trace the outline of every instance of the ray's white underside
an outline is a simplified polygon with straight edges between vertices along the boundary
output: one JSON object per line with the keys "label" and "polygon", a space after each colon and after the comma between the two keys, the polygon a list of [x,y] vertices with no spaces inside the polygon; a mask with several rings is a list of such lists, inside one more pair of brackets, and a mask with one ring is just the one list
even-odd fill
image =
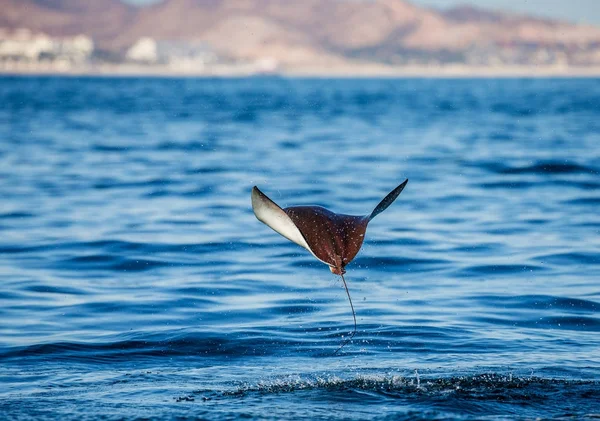
{"label": "ray's white underside", "polygon": [[284,210],[254,186],[251,197],[253,210],[258,220],[259,220],[284,237],[306,249],[316,258],[320,261],[328,265],[329,264],[319,259],[311,249],[301,232],[288,215],[283,211]]}

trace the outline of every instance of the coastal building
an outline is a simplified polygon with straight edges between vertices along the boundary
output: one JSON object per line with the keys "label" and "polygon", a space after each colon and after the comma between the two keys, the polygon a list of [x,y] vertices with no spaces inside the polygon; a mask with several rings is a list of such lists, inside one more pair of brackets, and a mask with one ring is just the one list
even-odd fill
{"label": "coastal building", "polygon": [[159,61],[158,49],[158,45],[156,41],[152,38],[148,37],[143,37],[138,40],[134,45],[130,47],[126,53],[126,59],[129,61],[147,64],[153,64]]}
{"label": "coastal building", "polygon": [[0,64],[24,64],[33,65],[41,63],[50,64],[59,64],[63,67],[84,64],[90,59],[94,51],[94,44],[90,37],[79,35],[71,37],[52,37],[43,33],[35,33],[27,29],[19,29],[11,31],[4,29],[0,29]]}
{"label": "coastal building", "polygon": [[209,46],[202,42],[158,40],[148,37],[142,37],[126,51],[126,59],[130,62],[149,65],[162,65],[178,71],[195,71],[202,70],[208,65],[218,63],[218,56]]}

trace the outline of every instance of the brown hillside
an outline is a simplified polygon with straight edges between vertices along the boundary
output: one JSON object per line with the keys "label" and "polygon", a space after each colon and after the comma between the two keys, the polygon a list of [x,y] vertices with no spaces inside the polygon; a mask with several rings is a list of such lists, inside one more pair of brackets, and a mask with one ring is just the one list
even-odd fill
{"label": "brown hillside", "polygon": [[486,57],[495,55],[515,58],[520,53],[526,61],[531,51],[552,56],[562,55],[573,61],[587,62],[600,55],[600,32],[599,28],[468,7],[460,7],[444,12],[416,6],[404,0],[304,0],[297,2],[281,0],[166,0],[156,5],[139,8],[128,6],[116,0],[0,0],[0,27],[25,27],[55,35],[88,34],[104,49],[121,52],[143,36],[166,40],[187,40],[204,41],[222,55],[240,59],[254,59],[271,56],[284,63],[294,63],[351,59],[355,60],[400,63],[411,59],[462,62],[472,60],[472,52]]}

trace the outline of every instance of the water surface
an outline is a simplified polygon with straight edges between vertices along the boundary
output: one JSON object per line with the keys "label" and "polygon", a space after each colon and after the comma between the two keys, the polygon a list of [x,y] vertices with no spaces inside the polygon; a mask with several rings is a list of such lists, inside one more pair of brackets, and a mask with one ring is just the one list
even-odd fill
{"label": "water surface", "polygon": [[[589,417],[600,413],[600,82],[595,79],[366,80],[58,78],[2,77],[0,87],[0,412],[17,418],[106,419],[138,418],[475,419]],[[281,205],[318,204],[341,213],[366,214],[405,177],[410,183],[396,202],[370,224],[363,250],[346,269],[357,313],[359,333],[337,356],[332,354],[354,325],[342,283],[306,251],[284,239],[256,220],[250,206],[250,189],[255,184]]]}

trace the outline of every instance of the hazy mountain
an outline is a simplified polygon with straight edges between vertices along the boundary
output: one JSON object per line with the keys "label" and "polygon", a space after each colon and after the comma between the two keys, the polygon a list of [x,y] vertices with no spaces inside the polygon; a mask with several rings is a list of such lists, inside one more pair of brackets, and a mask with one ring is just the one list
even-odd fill
{"label": "hazy mountain", "polygon": [[167,0],[151,6],[136,8],[114,0],[0,0],[0,27],[25,27],[58,35],[85,33],[94,38],[101,49],[122,51],[143,36],[166,40],[185,40],[204,41],[222,55],[237,59],[255,59],[272,56],[284,64],[321,63],[352,60],[402,64],[407,63],[449,62],[479,64],[518,63],[532,64],[557,63],[586,64],[600,63],[600,28],[462,6],[445,12],[418,6],[402,0],[304,0],[293,2],[282,0]]}
{"label": "hazy mountain", "polygon": [[134,23],[139,11],[136,8],[125,4],[118,0],[0,0],[0,27],[11,28],[26,28],[47,33],[54,36],[74,35],[83,33],[91,36],[101,47],[105,45],[109,49],[113,47],[112,41],[121,32]]}

